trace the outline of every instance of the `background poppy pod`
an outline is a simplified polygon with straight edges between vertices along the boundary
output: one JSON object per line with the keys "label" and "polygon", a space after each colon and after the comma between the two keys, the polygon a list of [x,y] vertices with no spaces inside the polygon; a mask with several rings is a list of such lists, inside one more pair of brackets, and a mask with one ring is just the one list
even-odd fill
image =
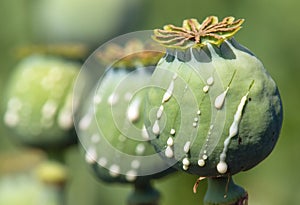
{"label": "background poppy pod", "polygon": [[[65,60],[61,58],[52,56],[36,55],[32,55],[25,58],[18,64],[11,77],[7,86],[4,107],[5,110],[3,119],[4,123],[15,135],[23,143],[45,148],[55,148],[65,146],[76,141],[75,132],[73,125],[72,112],[72,100],[77,101],[76,99],[73,99],[73,82],[79,71],[80,65],[71,61]],[[76,103],[74,109],[76,112]]]}
{"label": "background poppy pod", "polygon": [[93,172],[101,181],[110,182],[133,184],[136,190],[129,198],[129,204],[155,204],[159,197],[158,192],[151,187],[149,181],[155,178],[159,178],[173,171],[160,157],[149,142],[149,137],[144,124],[144,98],[148,82],[150,78],[157,60],[163,55],[159,52],[138,52],[121,59],[117,59],[118,52],[125,52],[132,47],[144,47],[143,43],[139,41],[130,41],[123,47],[111,43],[103,53],[99,52],[98,55],[100,60],[104,65],[108,61],[113,62],[107,70],[92,92],[82,108],[78,123],[78,131],[81,142],[85,150],[85,160],[91,167]]}

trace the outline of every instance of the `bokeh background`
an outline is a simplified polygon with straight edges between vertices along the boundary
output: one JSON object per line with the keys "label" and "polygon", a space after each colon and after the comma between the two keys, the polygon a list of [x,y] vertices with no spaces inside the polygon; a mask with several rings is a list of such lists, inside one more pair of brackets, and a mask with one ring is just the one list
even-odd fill
{"label": "bokeh background", "polygon": [[[280,0],[267,1],[257,0],[212,0],[208,1],[198,0],[150,0],[26,0],[20,0],[16,1],[2,0],[0,4],[0,101],[8,78],[18,61],[16,57],[16,47],[23,45],[35,43],[54,43],[77,42],[84,43],[95,49],[107,40],[124,33],[132,31],[159,28],[168,23],[180,25],[183,19],[193,17],[201,20],[210,15],[216,15],[220,18],[230,15],[246,20],[241,31],[237,34],[236,39],[242,44],[246,46],[258,56],[277,83],[281,94],[284,107],[284,122],[280,138],[275,149],[267,159],[251,170],[237,175],[235,181],[247,189],[250,195],[249,204],[254,205],[267,205],[300,204],[300,180],[299,176],[300,162],[300,142],[299,138],[300,128],[299,106],[300,98],[300,61],[299,50],[300,44],[299,1],[295,0],[284,1]],[[128,186],[108,185],[97,181],[89,172],[83,161],[83,157],[76,145],[66,150],[65,157],[67,164],[71,171],[70,179],[67,185],[67,205],[74,205],[116,205],[125,204],[125,199],[132,188]],[[197,177],[181,173],[154,182],[155,187],[160,190],[163,196],[161,205],[202,204],[202,198],[206,188],[206,181],[201,182],[198,194],[192,194],[192,188]],[[0,136],[0,178],[12,174],[5,170],[9,164],[7,158],[23,153],[24,147],[12,140],[11,134],[5,129],[2,123],[3,114],[1,111]],[[12,205],[0,201],[1,205]]]}

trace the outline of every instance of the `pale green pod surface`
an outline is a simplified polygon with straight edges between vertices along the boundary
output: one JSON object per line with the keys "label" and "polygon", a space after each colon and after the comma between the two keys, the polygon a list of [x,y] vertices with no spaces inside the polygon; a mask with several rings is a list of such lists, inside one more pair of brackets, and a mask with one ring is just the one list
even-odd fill
{"label": "pale green pod surface", "polygon": [[144,97],[147,86],[147,83],[150,78],[153,71],[153,66],[151,67],[127,68],[114,67],[108,69],[103,78],[88,99],[80,112],[82,116],[78,124],[78,131],[81,142],[85,150],[85,157],[86,161],[92,168],[96,176],[101,180],[107,182],[130,183],[140,183],[136,181],[148,181],[149,179],[156,178],[166,175],[169,171],[164,171],[168,168],[166,164],[155,151],[153,147],[149,142],[149,137],[144,124]]}
{"label": "pale green pod surface", "polygon": [[139,15],[140,9],[143,2],[136,0],[130,0],[126,1],[120,0],[91,0],[87,1],[83,0],[63,0],[65,1],[55,0],[50,1],[42,0],[33,4],[29,4],[28,7],[31,14],[29,18],[30,26],[36,39],[43,42],[85,42],[91,44],[96,44],[107,39],[112,35],[116,35],[118,33],[122,33],[129,30],[129,28],[136,24],[138,19],[136,16]]}
{"label": "pale green pod surface", "polygon": [[[256,56],[238,43],[231,37],[239,28],[241,21],[234,21],[229,17],[217,24],[213,16],[207,19],[212,22],[208,27],[206,23],[200,25],[194,19],[186,20],[182,29],[172,25],[164,27],[165,30],[156,30],[154,39],[169,48],[164,58],[160,60],[151,79],[152,88],[148,91],[145,111],[148,115],[145,122],[152,143],[165,160],[179,169],[199,176],[212,177],[231,175],[252,168],[268,156],[276,144],[282,124],[282,105],[278,89],[275,83]],[[214,35],[200,36],[195,31],[195,38],[183,39],[189,35],[184,35],[174,38],[179,32],[186,32],[190,35],[197,29],[211,28],[216,25],[216,29],[228,23],[230,29],[237,25],[230,35],[225,32],[218,32]],[[218,38],[223,34],[224,38]]]}
{"label": "pale green pod surface", "polygon": [[[95,82],[91,82],[92,87],[88,89],[89,97],[86,99],[79,112],[78,119],[75,118],[77,133],[85,154],[85,160],[94,175],[101,181],[108,183],[115,183],[130,184],[134,189],[127,199],[127,204],[131,205],[146,204],[158,204],[160,197],[160,193],[152,185],[151,180],[162,177],[175,170],[162,160],[150,143],[150,139],[144,124],[145,95],[148,88],[148,84],[156,64],[163,54],[160,50],[152,47],[153,42],[149,42],[150,32],[139,32],[136,34],[130,34],[126,37],[122,36],[116,38],[100,47],[94,53],[85,63],[83,67],[96,74],[102,68],[106,68],[106,72],[102,76],[94,77]],[[95,63],[96,60],[99,64]]]}
{"label": "pale green pod surface", "polygon": [[74,134],[72,114],[72,100],[73,82],[79,71],[80,65],[76,63],[66,61],[57,57],[43,56],[36,55],[25,58],[19,63],[13,72],[7,86],[4,107],[4,111],[3,122],[20,141],[27,144],[47,148],[65,146],[74,142],[76,138]]}
{"label": "pale green pod surface", "polygon": [[0,204],[15,205],[30,205],[34,204],[55,205],[61,205],[61,200],[60,189],[56,187],[47,185],[40,182],[35,177],[28,173],[20,173],[18,174],[13,174],[1,177],[0,182]]}

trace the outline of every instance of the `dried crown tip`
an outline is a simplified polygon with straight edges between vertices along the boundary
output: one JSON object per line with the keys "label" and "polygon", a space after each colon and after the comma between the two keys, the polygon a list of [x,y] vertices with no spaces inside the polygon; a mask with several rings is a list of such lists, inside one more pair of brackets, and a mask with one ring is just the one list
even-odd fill
{"label": "dried crown tip", "polygon": [[245,21],[242,19],[234,20],[234,17],[226,17],[221,21],[219,22],[217,17],[213,16],[208,17],[200,24],[197,19],[188,19],[183,21],[182,27],[178,27],[170,24],[163,27],[163,29],[155,29],[153,39],[159,43],[166,47],[177,48],[185,49],[191,47],[202,47],[208,44],[206,43],[214,44],[218,46],[225,40],[233,37],[236,32],[241,28],[241,24]]}
{"label": "dried crown tip", "polygon": [[146,66],[155,65],[164,54],[164,52],[161,47],[159,47],[151,42],[143,42],[137,39],[132,39],[127,42],[124,46],[112,43],[107,46],[103,51],[98,51],[96,55],[98,60],[102,63],[107,66],[113,63],[113,66],[117,68],[132,68],[138,66],[136,65],[141,65]]}

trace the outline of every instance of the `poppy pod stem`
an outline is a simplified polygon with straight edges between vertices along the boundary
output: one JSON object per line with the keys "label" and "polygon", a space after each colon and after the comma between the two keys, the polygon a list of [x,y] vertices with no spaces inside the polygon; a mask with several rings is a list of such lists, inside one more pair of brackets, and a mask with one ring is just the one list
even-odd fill
{"label": "poppy pod stem", "polygon": [[204,202],[205,205],[213,205],[217,204],[228,205],[246,205],[248,202],[248,195],[246,191],[241,187],[235,184],[231,176],[227,176],[229,177],[220,177],[208,178],[208,187],[207,191],[205,195]]}
{"label": "poppy pod stem", "polygon": [[128,205],[159,205],[160,195],[159,191],[154,188],[151,184],[149,180],[137,180],[135,183],[134,187],[134,191],[129,195],[127,202]]}

